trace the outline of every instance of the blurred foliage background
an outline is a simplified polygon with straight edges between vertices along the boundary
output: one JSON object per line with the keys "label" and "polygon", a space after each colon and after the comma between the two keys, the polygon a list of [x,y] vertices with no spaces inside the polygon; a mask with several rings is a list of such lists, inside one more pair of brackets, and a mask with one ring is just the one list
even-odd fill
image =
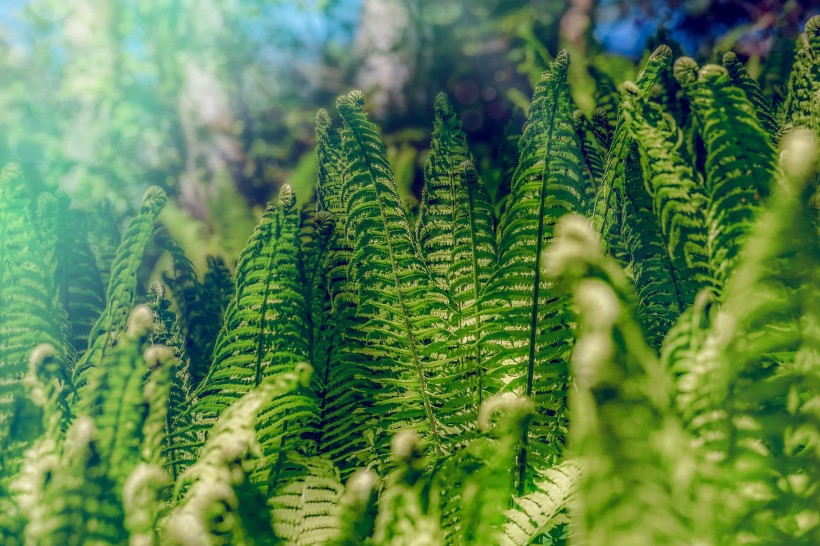
{"label": "blurred foliage background", "polygon": [[0,162],[21,162],[31,182],[45,188],[62,188],[80,207],[108,198],[120,214],[130,213],[148,184],[162,185],[175,199],[161,219],[199,265],[209,253],[235,258],[266,202],[285,181],[293,185],[301,202],[310,200],[315,174],[312,121],[318,107],[332,107],[335,96],[355,87],[367,91],[370,109],[383,129],[398,182],[410,207],[419,191],[435,93],[447,90],[459,109],[477,161],[491,192],[502,168],[497,156],[505,133],[522,120],[532,84],[558,48],[567,47],[574,58],[572,80],[576,104],[583,110],[592,109],[591,82],[585,63],[595,56],[606,56],[605,65],[616,82],[629,78],[649,42],[673,42],[680,52],[703,58],[732,48],[747,62],[753,76],[765,62],[781,62],[806,19],[818,12],[818,1],[741,0],[447,0],[1,0],[0,5]]}

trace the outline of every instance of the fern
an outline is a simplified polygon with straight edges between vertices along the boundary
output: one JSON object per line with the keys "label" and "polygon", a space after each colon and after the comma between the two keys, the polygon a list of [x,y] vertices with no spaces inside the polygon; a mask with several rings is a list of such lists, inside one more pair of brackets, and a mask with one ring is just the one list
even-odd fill
{"label": "fern", "polygon": [[[383,145],[375,129],[362,112],[362,95],[354,92],[339,98],[337,106],[346,126],[343,135],[345,166],[342,196],[347,216],[346,230],[353,234],[354,250],[350,259],[350,277],[358,287],[358,315],[366,319],[367,351],[374,360],[372,368],[383,388],[376,394],[376,414],[380,417],[383,434],[403,429],[414,430],[426,439],[436,453],[444,453],[445,437],[459,432],[447,429],[447,416],[440,411],[441,402],[437,395],[440,386],[431,382],[437,371],[447,370],[452,359],[444,354],[448,333],[444,320],[450,304],[447,294],[435,285],[413,242],[409,224],[402,207]],[[375,441],[385,447],[387,439],[383,436]],[[447,380],[438,374],[437,381]]]}
{"label": "fern", "polygon": [[243,545],[270,544],[274,542],[270,521],[263,517],[255,518],[259,496],[246,486],[248,476],[254,469],[254,463],[265,458],[257,439],[256,424],[260,413],[271,400],[281,399],[300,386],[308,385],[310,372],[304,367],[299,367],[295,373],[287,373],[265,379],[227,409],[214,426],[196,462],[177,480],[175,496],[180,500],[164,525],[163,539],[168,544],[190,544],[192,540],[200,544],[228,544]]}
{"label": "fern", "polygon": [[366,377],[366,358],[359,350],[366,345],[363,329],[364,320],[356,316],[358,296],[353,282],[349,277],[349,262],[353,252],[353,242],[346,232],[341,190],[343,165],[340,135],[331,125],[330,116],[321,110],[316,120],[317,152],[320,163],[325,165],[319,172],[317,193],[319,197],[318,205],[321,210],[332,215],[335,226],[331,234],[322,266],[327,292],[325,311],[329,313],[318,336],[323,339],[327,352],[315,364],[321,383],[319,394],[321,406],[320,435],[317,445],[321,452],[331,457],[346,477],[358,466],[369,462],[372,454],[365,438],[368,432],[372,435],[371,393],[374,385]]}
{"label": "fern", "polygon": [[750,227],[755,210],[761,199],[769,194],[770,181],[775,173],[774,152],[766,132],[762,129],[751,105],[742,91],[733,85],[726,70],[716,65],[709,65],[698,71],[693,60],[683,57],[675,62],[675,73],[689,98],[692,109],[698,120],[698,128],[706,148],[705,176],[707,251],[713,290],[719,294],[733,266]]}
{"label": "fern", "polygon": [[[226,310],[225,319],[214,349],[214,360],[207,377],[195,392],[197,400],[192,413],[201,424],[194,424],[195,429],[207,431],[207,426],[240,397],[258,386],[266,379],[293,372],[296,366],[309,358],[308,347],[309,336],[306,307],[302,290],[302,271],[297,267],[299,246],[298,219],[294,206],[294,197],[288,185],[281,190],[279,199],[271,203],[241,256],[236,271],[237,294]],[[292,446],[300,437],[313,434],[317,413],[315,400],[310,393],[298,390],[281,399],[267,401],[259,416],[258,429],[264,456],[269,463],[275,462],[279,448]],[[263,481],[265,477],[255,476],[254,481]]]}
{"label": "fern", "polygon": [[815,16],[806,21],[805,32],[798,37],[796,50],[792,69],[789,77],[787,92],[779,115],[781,125],[810,128],[820,135],[820,101],[817,97],[820,78],[818,71],[818,57],[820,57],[820,16]]}
{"label": "fern", "polygon": [[568,302],[551,291],[549,282],[540,274],[540,254],[551,239],[554,224],[566,213],[585,210],[584,195],[583,157],[573,124],[572,109],[567,82],[568,55],[563,51],[538,83],[520,145],[521,161],[514,177],[512,191],[504,222],[500,227],[498,269],[487,290],[487,312],[492,316],[503,316],[505,320],[490,320],[483,344],[493,353],[487,360],[487,376],[494,389],[514,390],[535,400],[537,406],[536,419],[525,429],[519,461],[519,494],[523,493],[532,478],[533,468],[548,467],[559,459],[566,428],[565,396],[567,380],[566,360],[572,339],[567,326],[570,320]]}
{"label": "fern", "polygon": [[425,164],[425,179],[416,227],[417,239],[434,281],[447,289],[448,274],[453,256],[453,226],[455,214],[459,169],[463,161],[470,159],[465,135],[461,128],[461,123],[446,95],[441,94],[436,97],[434,129],[431,138],[431,149]]}
{"label": "fern", "polygon": [[9,498],[6,489],[9,480],[16,472],[25,448],[36,438],[40,430],[39,415],[25,394],[22,382],[28,368],[28,354],[36,345],[50,344],[56,353],[55,358],[62,368],[68,369],[68,363],[62,317],[59,308],[55,309],[56,294],[53,276],[54,270],[36,228],[34,212],[19,167],[10,164],[0,174],[0,498]]}
{"label": "fern", "polygon": [[306,457],[292,452],[287,454],[283,453],[271,476],[269,503],[274,530],[287,544],[302,545],[327,544],[339,537],[338,521],[334,517],[334,511],[342,492],[342,487],[339,472],[329,459],[317,457]]}
{"label": "fern", "polygon": [[89,400],[82,402],[85,408],[92,406],[95,398],[99,395],[96,384],[90,382],[94,374],[105,374],[102,368],[109,352],[113,347],[117,337],[125,328],[127,318],[135,302],[137,283],[137,271],[141,263],[144,250],[153,235],[154,223],[166,201],[166,194],[156,186],[146,191],[139,214],[132,220],[119,248],[111,269],[110,279],[106,295],[106,307],[95,324],[89,336],[88,349],[74,369],[73,380],[80,400],[87,392]]}

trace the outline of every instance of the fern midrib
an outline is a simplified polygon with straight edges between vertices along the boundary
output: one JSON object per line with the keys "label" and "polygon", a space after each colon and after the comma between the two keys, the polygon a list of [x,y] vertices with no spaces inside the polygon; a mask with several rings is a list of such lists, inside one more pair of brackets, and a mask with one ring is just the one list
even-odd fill
{"label": "fern midrib", "polygon": [[[540,289],[540,257],[542,252],[543,240],[545,199],[549,180],[550,170],[549,159],[552,146],[556,111],[558,107],[558,100],[560,92],[556,84],[549,111],[548,127],[543,157],[545,167],[542,171],[541,190],[539,196],[539,215],[534,266],[534,278],[533,297],[531,312],[529,350],[527,376],[527,390],[526,394],[528,398],[532,397],[535,357]],[[518,488],[519,496],[524,494],[527,457],[527,452],[529,429],[529,423],[525,423],[523,427],[522,446],[519,461],[519,481]]]}
{"label": "fern midrib", "polygon": [[476,232],[475,213],[475,204],[473,192],[471,190],[468,182],[466,186],[467,200],[470,223],[471,246],[472,264],[473,288],[474,333],[476,341],[475,349],[476,371],[478,376],[477,397],[477,408],[481,406],[483,395],[483,369],[481,363],[481,330],[480,293],[479,286],[477,245],[475,239]]}
{"label": "fern midrib", "polygon": [[360,141],[356,131],[350,131],[361,153],[362,158],[367,167],[370,180],[377,198],[376,199],[379,207],[380,215],[391,262],[391,271],[398,301],[402,312],[402,321],[407,334],[415,369],[419,378],[423,403],[427,417],[430,423],[431,431],[434,441],[434,448],[437,455],[441,457],[440,441],[428,393],[427,382],[418,352],[416,339],[409,321],[408,314],[397,273],[397,267],[394,250],[386,215],[383,200],[379,194],[379,188],[373,176],[373,168],[365,149]]}

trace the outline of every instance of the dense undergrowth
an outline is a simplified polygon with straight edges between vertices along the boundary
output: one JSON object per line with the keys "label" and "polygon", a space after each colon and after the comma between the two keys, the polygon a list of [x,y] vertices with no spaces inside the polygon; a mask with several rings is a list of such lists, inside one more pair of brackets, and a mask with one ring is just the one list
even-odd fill
{"label": "dense undergrowth", "polygon": [[[7,166],[0,181],[0,538],[2,544],[407,544],[608,544],[820,544],[820,245],[816,172],[820,127],[820,18],[814,17],[799,38],[789,81],[761,88],[732,54],[703,67],[661,45],[645,62],[635,80],[618,88],[599,70],[598,109],[588,118],[574,108],[570,95],[567,53],[560,53],[537,85],[503,191],[491,201],[474,166],[455,110],[440,95],[418,217],[403,208],[380,136],[363,111],[363,96],[355,91],[337,101],[341,125],[321,110],[316,122],[319,175],[315,202],[300,212],[287,185],[268,207],[233,271],[215,258],[201,277],[168,233],[154,225],[167,197],[153,187],[120,241],[108,209],[75,210],[61,194],[31,195],[18,168]],[[173,272],[141,294],[137,278],[144,251],[153,241],[172,255]]]}

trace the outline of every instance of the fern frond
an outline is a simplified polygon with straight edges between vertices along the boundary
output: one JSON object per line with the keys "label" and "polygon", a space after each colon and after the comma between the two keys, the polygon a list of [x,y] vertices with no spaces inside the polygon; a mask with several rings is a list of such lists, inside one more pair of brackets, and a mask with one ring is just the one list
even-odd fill
{"label": "fern frond", "polygon": [[[637,175],[636,160],[633,154],[633,144],[623,119],[620,114],[611,139],[603,178],[594,204],[592,219],[611,255],[615,257],[623,266],[627,265],[628,259],[621,241],[621,222],[624,200],[624,186],[628,177]],[[666,46],[660,46],[649,56],[643,69],[638,75],[635,83],[640,97],[646,97],[668,68],[671,61],[672,51]],[[632,172],[627,171],[627,166],[632,166]],[[633,179],[633,184],[637,186],[639,182]]]}
{"label": "fern frond", "polygon": [[66,195],[58,192],[54,195],[44,193],[39,196],[38,205],[39,222],[43,236],[42,240],[52,258],[54,270],[54,282],[57,300],[56,304],[66,313],[68,324],[68,339],[72,352],[80,355],[86,350],[90,331],[104,309],[104,289],[97,265],[88,243],[87,215],[82,211],[69,209],[70,202]]}
{"label": "fern frond", "polygon": [[[134,305],[137,286],[137,272],[142,260],[144,249],[153,237],[154,224],[167,199],[165,192],[157,187],[151,187],[145,193],[139,214],[133,218],[119,247],[111,269],[110,279],[106,295],[106,307],[94,326],[89,336],[88,349],[74,369],[73,379],[80,401],[87,394],[89,398],[95,398],[100,394],[93,389],[88,389],[92,370],[103,366],[109,352],[115,344],[117,338],[125,329],[127,318]],[[95,403],[92,399],[81,403],[85,412]]]}
{"label": "fern frond", "polygon": [[[820,539],[820,515],[818,509],[819,489],[799,484],[817,483],[820,466],[817,387],[820,383],[820,334],[816,325],[820,324],[820,236],[813,224],[814,214],[809,202],[817,166],[817,137],[807,129],[792,133],[784,142],[783,163],[787,184],[777,188],[746,242],[737,266],[724,291],[724,305],[716,310],[693,360],[675,363],[683,372],[680,382],[686,390],[682,415],[712,467],[706,477],[707,483],[739,492],[733,502],[715,498],[715,527],[724,535],[753,534],[768,543],[811,544]],[[795,525],[794,514],[801,514],[801,523]]]}
{"label": "fern frond", "polygon": [[286,544],[303,546],[324,545],[339,538],[338,520],[334,516],[335,507],[339,500],[343,490],[338,470],[329,459],[314,456],[308,457],[291,452],[282,456],[270,478],[268,503],[275,532]]}
{"label": "fern frond", "polygon": [[764,96],[761,88],[757,81],[750,77],[742,63],[733,52],[728,52],[723,56],[722,63],[728,72],[734,85],[742,90],[753,107],[762,128],[767,132],[770,137],[774,137],[778,131],[778,126],[768,102]]}
{"label": "fern frond", "polygon": [[250,475],[265,459],[257,437],[257,423],[260,413],[273,400],[281,400],[300,386],[306,387],[310,379],[306,368],[302,367],[294,373],[285,373],[265,379],[224,411],[213,427],[196,463],[186,470],[176,483],[174,496],[179,502],[163,525],[162,538],[165,544],[185,545],[193,543],[208,545],[228,544],[241,546],[270,544],[275,541],[268,514],[260,514],[257,502],[262,499],[261,495],[252,495],[247,486]]}
{"label": "fern frond", "polygon": [[[633,149],[627,157],[621,188],[621,242],[630,259],[630,265],[639,303],[638,315],[653,347],[659,347],[664,336],[686,306],[691,303],[698,288],[682,254],[675,255],[669,246],[669,239],[664,236],[664,212],[661,207],[667,203],[670,191],[675,192],[675,188],[657,190],[651,183],[654,179],[650,170],[657,167],[647,164],[646,158],[638,151],[659,144],[655,135],[648,135],[639,132],[649,123],[635,119],[636,113],[635,102],[644,103],[646,98],[640,98],[640,91],[635,84],[627,81],[624,87],[626,96],[621,105],[621,117]],[[681,195],[678,189],[678,198],[684,201],[698,215],[697,202],[690,202],[688,193]],[[697,221],[680,214],[676,221],[696,225]],[[684,186],[694,192],[693,183]],[[665,121],[675,123],[669,115]],[[648,142],[633,142],[647,138]],[[696,232],[704,240],[705,234]]]}
{"label": "fern frond", "polygon": [[598,68],[593,64],[588,65],[588,72],[592,78],[595,84],[593,92],[593,97],[596,109],[603,113],[609,123],[614,126],[618,117],[618,111],[621,100],[620,94],[614,81],[607,73]]}
{"label": "fern frond", "polygon": [[820,69],[818,65],[820,61],[820,15],[815,15],[806,22],[804,32],[798,37],[796,50],[792,69],[789,77],[787,92],[780,113],[780,121],[782,126],[802,127],[811,129],[820,136],[820,99],[818,95],[820,91]]}
{"label": "fern frond", "polygon": [[429,478],[421,471],[427,464],[424,455],[425,448],[417,434],[410,430],[404,430],[392,438],[391,449],[394,469],[387,478],[384,488],[379,500],[379,510],[376,518],[372,541],[376,544],[389,544],[397,546],[435,546],[445,543],[440,524],[440,513],[439,498],[429,493]]}
{"label": "fern frond", "polygon": [[25,448],[34,440],[41,430],[39,413],[25,394],[22,382],[28,369],[28,357],[33,348],[44,343],[51,345],[57,353],[56,358],[65,370],[69,370],[61,311],[55,301],[56,295],[53,278],[54,270],[49,264],[49,255],[41,245],[34,214],[19,167],[9,164],[0,174],[0,497],[5,497],[7,483],[16,472]]}
{"label": "fern frond", "polygon": [[330,457],[340,469],[343,477],[349,475],[353,469],[372,462],[373,453],[365,438],[373,434],[372,395],[375,386],[370,382],[366,366],[368,360],[361,349],[367,345],[362,327],[366,320],[357,317],[358,289],[349,277],[349,265],[354,245],[351,234],[346,233],[346,216],[342,199],[342,178],[344,163],[341,154],[341,139],[326,112],[320,110],[316,122],[317,154],[321,162],[326,162],[327,167],[319,170],[317,195],[321,197],[320,208],[333,216],[335,227],[331,234],[323,266],[330,310],[324,310],[328,315],[322,326],[324,330],[319,334],[326,348],[324,358],[316,360],[317,380],[322,380],[319,393],[321,415],[318,445],[320,452]]}
{"label": "fern frond", "polygon": [[117,251],[121,243],[121,224],[114,211],[112,204],[108,200],[103,200],[94,207],[89,216],[88,244],[95,258],[104,291],[106,290],[110,283],[111,270],[117,255]]}
{"label": "fern frond", "polygon": [[129,318],[127,328],[117,346],[111,350],[110,358],[106,360],[105,374],[95,373],[92,384],[100,393],[98,406],[92,407],[87,415],[94,419],[102,460],[100,464],[120,489],[130,473],[141,459],[143,440],[142,430],[147,408],[143,387],[148,368],[143,353],[147,346],[148,338],[153,326],[153,314],[147,306],[142,305],[135,308]]}
{"label": "fern frond", "polygon": [[554,224],[566,213],[585,210],[583,165],[584,161],[572,117],[572,107],[567,80],[568,56],[564,50],[537,85],[520,145],[521,161],[515,175],[504,224],[500,227],[498,269],[487,290],[487,314],[504,318],[489,321],[483,344],[494,354],[487,361],[487,382],[495,389],[514,391],[534,400],[537,408],[535,420],[526,428],[519,463],[519,495],[524,492],[533,475],[532,467],[550,466],[559,459],[566,428],[565,402],[567,381],[567,357],[573,340],[568,326],[571,316],[567,300],[551,291],[550,282],[541,275],[540,254],[552,238]]}
{"label": "fern frond", "polygon": [[692,486],[692,475],[677,471],[680,465],[695,464],[692,449],[682,427],[672,419],[672,380],[644,340],[642,330],[634,317],[635,299],[629,282],[615,263],[601,254],[599,237],[585,218],[568,216],[556,227],[556,238],[544,257],[546,273],[559,280],[571,291],[579,313],[580,333],[572,357],[576,389],[571,396],[573,422],[570,431],[570,448],[580,467],[577,508],[573,514],[574,538],[580,543],[618,545],[647,544],[690,544],[693,539],[686,531],[694,528],[690,519],[692,506],[687,496]]}
{"label": "fern frond", "polygon": [[[465,161],[460,167],[460,179],[456,185],[452,257],[448,275],[448,282],[455,307],[454,322],[454,333],[458,346],[455,352],[459,358],[459,371],[464,377],[452,390],[453,398],[446,403],[457,413],[461,412],[465,421],[459,426],[470,429],[488,387],[484,383],[484,363],[489,354],[482,342],[484,306],[482,295],[496,266],[497,255],[493,209],[482,183],[472,163]],[[466,388],[456,388],[465,384],[472,384]]]}
{"label": "fern frond", "polygon": [[710,64],[698,71],[695,61],[683,56],[675,62],[675,74],[689,98],[691,107],[698,120],[698,128],[706,149],[705,172],[707,250],[714,291],[719,294],[735,263],[761,199],[769,194],[770,181],[775,173],[774,152],[769,137],[761,127],[752,106],[741,89],[734,86],[725,68]]}
{"label": "fern frond", "polygon": [[424,171],[425,179],[416,227],[416,233],[421,252],[430,270],[433,280],[443,287],[447,288],[448,274],[453,256],[453,228],[456,206],[456,196],[460,170],[462,162],[470,159],[465,133],[461,130],[461,123],[447,96],[442,93],[435,98],[435,115],[430,152],[425,163]]}
{"label": "fern frond", "polygon": [[125,482],[122,493],[124,516],[124,524],[129,534],[129,544],[151,546],[159,543],[157,529],[157,525],[163,492],[169,484],[169,478],[160,465],[141,462],[131,473]]}
{"label": "fern frond", "polygon": [[382,386],[377,395],[377,412],[381,418],[382,436],[376,442],[383,447],[390,433],[409,427],[423,436],[437,453],[442,452],[446,436],[457,437],[460,431],[447,429],[449,415],[443,415],[437,392],[442,386],[432,384],[434,376],[439,383],[447,380],[442,373],[450,367],[453,357],[446,356],[447,328],[443,317],[448,315],[450,304],[448,295],[434,283],[411,235],[410,226],[401,203],[382,141],[375,128],[362,111],[363,96],[357,91],[338,98],[337,106],[345,124],[343,143],[346,163],[342,196],[346,211],[346,229],[355,243],[350,262],[350,277],[358,287],[358,316],[366,319],[367,351],[373,358],[374,372]]}
{"label": "fern frond", "polygon": [[547,470],[535,482],[535,491],[514,500],[515,507],[506,512],[507,519],[497,543],[506,546],[526,546],[533,543],[558,525],[567,521],[567,517],[564,513],[570,505],[570,498],[574,493],[581,475],[581,467],[576,460],[567,460]]}
{"label": "fern frond", "polygon": [[[169,253],[172,261],[173,275],[163,274],[163,280],[170,290],[179,310],[180,329],[184,336],[186,354],[189,360],[189,368],[192,384],[198,385],[208,372],[211,362],[215,340],[220,330],[222,314],[225,307],[214,299],[221,299],[221,292],[226,281],[225,277],[207,279],[217,283],[213,287],[199,281],[195,267],[186,255],[184,251],[163,226],[158,226],[155,231],[154,239],[159,246]],[[224,275],[221,269],[217,275]],[[215,290],[216,294],[208,293]]]}
{"label": "fern frond", "polygon": [[580,110],[575,110],[574,115],[576,130],[581,146],[584,159],[584,172],[586,181],[585,190],[585,199],[589,208],[588,213],[591,214],[593,203],[602,179],[604,175],[604,159],[607,149],[600,147],[590,123]]}
{"label": "fern frond", "polygon": [[[177,444],[188,445],[196,444],[196,435],[190,431],[190,415],[185,411],[188,405],[194,403],[192,381],[189,369],[189,362],[185,349],[185,341],[176,315],[170,308],[171,304],[165,297],[165,287],[157,280],[149,288],[147,302],[153,313],[154,319],[154,329],[150,337],[150,345],[160,345],[168,347],[172,351],[173,361],[168,369],[169,375],[165,375],[166,368],[157,369],[158,374],[155,378],[161,383],[169,379],[166,405],[163,412],[164,416],[162,445],[166,448],[163,459],[172,478],[176,479],[181,469],[191,463],[195,454],[191,449],[177,448]],[[164,385],[157,394],[164,396]]]}
{"label": "fern frond", "polygon": [[[240,397],[262,383],[265,379],[293,372],[295,367],[309,359],[309,335],[307,313],[303,292],[303,273],[299,265],[299,218],[294,206],[295,199],[289,185],[284,185],[279,198],[271,203],[240,257],[236,272],[236,295],[226,310],[224,324],[215,345],[213,362],[208,375],[196,391],[197,401],[192,410],[197,419],[202,421],[196,428],[206,427]],[[305,391],[297,391],[277,400],[269,400],[260,413],[258,424],[259,440],[266,458],[271,465],[275,461],[279,449],[287,449],[300,439],[315,435],[314,428],[318,413],[314,397]],[[262,476],[255,476],[255,481],[263,480]]]}

